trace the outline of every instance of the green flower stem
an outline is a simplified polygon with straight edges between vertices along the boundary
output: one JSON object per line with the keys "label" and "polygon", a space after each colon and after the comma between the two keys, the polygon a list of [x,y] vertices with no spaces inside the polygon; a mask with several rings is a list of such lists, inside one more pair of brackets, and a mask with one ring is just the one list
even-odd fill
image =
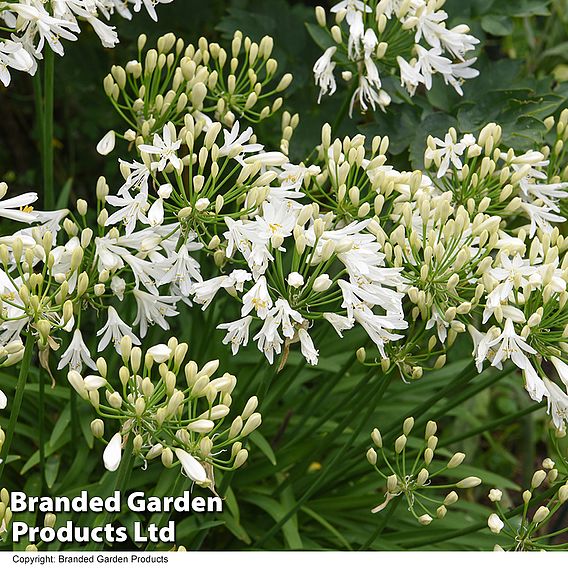
{"label": "green flower stem", "polygon": [[[120,465],[115,478],[115,482],[110,494],[116,491],[123,493],[127,486],[132,472],[132,467],[134,462],[133,447],[133,436],[130,435],[123,451]],[[103,526],[112,523],[116,514],[112,512],[104,512],[96,518],[93,526]],[[98,551],[103,549],[104,545],[104,541],[100,543],[92,542],[84,549],[88,551]]]}
{"label": "green flower stem", "polygon": [[9,453],[23,398],[33,353],[34,349],[35,341],[30,331],[28,331],[26,336],[24,354],[21,365],[11,410],[10,418],[3,447],[2,456],[2,461],[0,464],[0,482],[3,478],[3,473]]}
{"label": "green flower stem", "polygon": [[39,457],[40,477],[42,488],[45,481],[45,402],[45,371],[40,365],[39,372],[39,407],[38,414],[39,436]]}
{"label": "green flower stem", "polygon": [[525,416],[522,422],[523,438],[525,442],[524,444],[523,461],[522,472],[523,486],[530,486],[531,481],[534,470],[535,456],[536,458],[535,449],[536,441],[535,439],[534,416],[530,414]]}
{"label": "green flower stem", "polygon": [[53,134],[54,90],[54,52],[50,49],[45,49],[44,62],[45,66],[44,73],[44,101],[42,117],[43,126],[42,151],[43,176],[44,196],[44,208],[51,211],[55,206],[53,176]]}
{"label": "green flower stem", "polygon": [[71,426],[72,430],[71,434],[73,443],[75,447],[79,443],[80,435],[80,428],[78,414],[77,403],[77,399],[78,395],[74,388],[70,388],[70,399],[71,421]]}
{"label": "green flower stem", "polygon": [[38,132],[39,143],[42,163],[43,163],[43,145],[44,141],[43,124],[43,90],[40,71],[38,70],[33,77],[33,83],[36,120],[36,125]]}

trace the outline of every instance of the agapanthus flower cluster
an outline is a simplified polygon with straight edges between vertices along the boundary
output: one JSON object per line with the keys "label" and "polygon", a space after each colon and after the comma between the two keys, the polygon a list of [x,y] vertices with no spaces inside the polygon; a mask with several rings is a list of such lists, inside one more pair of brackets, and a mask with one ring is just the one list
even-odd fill
{"label": "agapanthus flower cluster", "polygon": [[[68,380],[81,397],[91,403],[99,415],[117,432],[109,438],[103,457],[105,467],[111,471],[117,470],[123,457],[123,448],[130,439],[132,454],[145,462],[159,457],[165,467],[171,468],[179,464],[184,474],[197,484],[215,489],[215,470],[229,471],[242,466],[248,458],[248,452],[243,446],[244,439],[261,424],[261,415],[255,411],[258,404],[257,397],[251,397],[240,414],[227,425],[225,420],[231,410],[231,394],[237,383],[236,376],[226,373],[214,379],[220,364],[218,360],[210,361],[200,368],[195,361],[184,362],[189,346],[172,338],[165,344],[154,345],[144,352],[132,343],[129,337],[124,337],[121,342],[122,364],[116,377],[111,377],[105,359],[99,358],[96,363],[96,374],[83,376],[76,371],[69,371]],[[90,424],[95,437],[103,439],[105,427],[103,420],[97,419]],[[104,399],[99,393],[104,387]]]}
{"label": "agapanthus flower cluster", "polygon": [[253,338],[271,363],[275,354],[286,353],[290,344],[299,342],[302,353],[310,364],[317,364],[318,353],[309,330],[316,321],[324,319],[342,337],[344,331],[357,325],[362,327],[384,358],[386,343],[402,338],[396,331],[407,327],[402,308],[403,294],[396,289],[402,285],[399,270],[386,268],[383,255],[374,235],[366,230],[370,221],[353,222],[340,228],[333,225],[331,217],[320,216],[316,204],[300,206],[293,200],[276,205],[265,201],[257,218],[231,223],[225,235],[228,244],[226,254],[231,260],[242,259],[246,261],[248,270],[238,270],[202,283],[195,288],[195,301],[207,305],[220,288],[232,287],[242,305],[241,319],[218,326],[228,331],[224,342],[231,343],[234,353],[249,341],[249,327],[256,321],[261,320],[261,327]]}
{"label": "agapanthus flower cluster", "polygon": [[[292,74],[286,74],[276,82],[278,64],[271,56],[274,41],[267,35],[257,44],[237,30],[228,51],[216,43],[210,43],[203,37],[194,45],[185,46],[184,41],[170,33],[159,38],[156,47],[143,52],[148,38],[142,34],[138,40],[138,59],[129,61],[124,67],[114,66],[104,81],[104,89],[117,112],[128,125],[128,129],[120,136],[131,142],[150,141],[154,135],[161,132],[165,124],[171,123],[178,127],[183,126],[187,114],[191,113],[196,121],[202,118],[206,121],[205,128],[209,128],[213,119],[231,127],[238,120],[257,123],[271,116],[282,106],[282,98],[277,96],[291,84]],[[112,129],[103,138],[96,149],[106,156],[114,147],[116,134]],[[296,120],[283,125],[283,139],[290,140]]]}
{"label": "agapanthus flower cluster", "polygon": [[[52,337],[53,330],[67,328],[74,325],[74,304],[78,303],[87,290],[86,276],[81,271],[82,255],[75,251],[80,242],[79,236],[65,245],[57,246],[57,238],[62,222],[69,212],[65,210],[50,212],[34,211],[32,205],[37,199],[37,193],[29,193],[0,201],[0,216],[30,226],[0,237],[0,341],[2,345],[0,359],[2,365],[8,366],[19,362],[23,354],[23,345],[20,336],[29,329],[39,337],[39,345],[42,350],[57,346]],[[84,242],[90,240],[92,233],[90,229],[81,235]],[[7,186],[3,181],[0,185],[0,193],[3,198],[7,191]]]}
{"label": "agapanthus flower cluster", "polygon": [[[385,451],[380,431],[375,428],[370,436],[376,448],[370,448],[367,452],[367,459],[386,484],[385,500],[372,510],[373,514],[382,511],[393,501],[402,500],[413,517],[422,525],[428,525],[436,518],[440,519],[446,516],[448,507],[457,502],[459,497],[455,489],[469,489],[479,486],[482,481],[476,477],[466,477],[456,482],[450,481],[439,484],[433,484],[434,478],[443,477],[453,479],[457,478],[453,470],[460,466],[465,458],[465,454],[461,452],[454,453],[445,464],[434,459],[438,443],[437,424],[431,420],[427,423],[421,448],[416,452],[416,444],[408,445],[408,438],[414,426],[414,418],[410,417],[403,422],[402,434],[394,441],[394,451]],[[442,493],[447,493],[442,498]]]}
{"label": "agapanthus flower cluster", "polygon": [[[556,130],[556,137],[554,142],[541,148],[520,152],[504,146],[501,141],[502,128],[493,123],[486,125],[477,137],[469,133],[459,138],[455,129],[450,129],[443,139],[429,137],[425,154],[425,165],[437,190],[452,192],[455,203],[465,206],[470,212],[481,211],[507,218],[512,217],[517,223],[529,220],[528,232],[532,238],[538,229],[549,232],[554,224],[566,221],[561,214],[561,203],[568,195],[564,142],[568,135],[563,121],[568,120],[568,111],[564,110],[561,114]],[[554,120],[547,120],[548,127],[552,128]]]}
{"label": "agapanthus flower cluster", "polygon": [[[454,342],[458,333],[464,332],[473,312],[479,304],[485,289],[479,279],[491,262],[491,254],[498,240],[497,231],[500,219],[479,213],[472,220],[465,208],[452,206],[450,193],[435,196],[417,192],[413,202],[400,202],[395,204],[392,215],[396,227],[387,234],[381,228],[378,239],[385,251],[387,264],[400,269],[409,301],[406,310],[412,323],[400,353],[392,354],[402,373],[415,378],[422,375],[423,369],[439,368],[445,363],[447,350]],[[430,334],[428,342],[424,339]]]}
{"label": "agapanthus flower cluster", "polygon": [[0,37],[0,82],[7,87],[11,80],[10,69],[27,72],[33,76],[37,69],[37,61],[43,59],[43,50],[47,47],[59,55],[65,54],[62,40],[76,41],[80,32],[80,22],[87,22],[99,37],[104,47],[114,47],[119,41],[115,27],[107,23],[115,12],[124,18],[132,19],[132,11],[138,12],[144,7],[153,19],[157,21],[156,4],[169,3],[174,0],[59,0],[49,3],[42,0],[19,0],[0,2],[0,20],[3,30],[9,32],[10,36],[6,38]]}
{"label": "agapanthus flower cluster", "polygon": [[[552,459],[547,458],[542,461],[542,468],[534,472],[529,489],[524,490],[521,495],[520,511],[508,511],[506,507],[517,505],[508,494],[498,489],[491,489],[488,497],[498,511],[488,517],[488,526],[492,533],[500,535],[499,544],[494,545],[496,551],[558,551],[568,548],[564,538],[568,529],[562,521],[562,511],[568,498],[568,480],[565,471],[560,473]],[[547,496],[541,494],[547,490]]]}
{"label": "agapanthus flower cluster", "polygon": [[316,18],[322,30],[317,34],[318,42],[327,48],[313,68],[316,85],[320,87],[320,95],[333,95],[337,87],[335,73],[336,66],[342,69],[341,77],[349,83],[354,83],[350,107],[350,115],[356,103],[363,113],[370,108],[384,110],[391,102],[391,94],[395,89],[389,83],[389,78],[395,75],[411,97],[421,85],[431,90],[434,75],[439,75],[461,95],[463,82],[478,75],[478,71],[471,67],[477,59],[468,55],[480,41],[469,33],[469,26],[462,24],[451,28],[447,27],[448,14],[442,8],[446,0],[382,0],[378,1],[342,0],[330,8],[336,23],[328,30],[325,10],[319,5],[316,9]]}
{"label": "agapanthus flower cluster", "polygon": [[470,325],[469,330],[474,343],[473,356],[480,370],[486,361],[492,366],[500,368],[509,360],[522,371],[526,389],[532,399],[539,402],[546,397],[549,410],[556,428],[564,431],[568,410],[568,368],[565,342],[567,319],[566,303],[568,296],[566,289],[568,261],[565,252],[564,240],[555,228],[550,234],[542,233],[529,243],[525,243],[526,237],[523,233],[499,251],[481,278],[485,288],[481,325]]}

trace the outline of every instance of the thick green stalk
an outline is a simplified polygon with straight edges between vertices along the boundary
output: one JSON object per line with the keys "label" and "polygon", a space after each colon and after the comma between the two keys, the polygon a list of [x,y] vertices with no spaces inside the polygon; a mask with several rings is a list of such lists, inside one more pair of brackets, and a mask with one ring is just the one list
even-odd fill
{"label": "thick green stalk", "polygon": [[43,90],[44,101],[42,117],[43,122],[42,157],[43,173],[44,205],[45,209],[52,210],[55,206],[55,202],[53,176],[53,164],[54,160],[53,149],[53,124],[54,102],[54,52],[50,49],[46,49],[44,56],[44,92]]}
{"label": "thick green stalk", "polygon": [[9,454],[14,433],[18,418],[23,398],[33,353],[35,341],[31,332],[27,331],[24,353],[17,382],[15,395],[12,404],[9,423],[5,435],[5,439],[2,450],[2,461],[0,464],[0,482],[2,481],[4,468]]}

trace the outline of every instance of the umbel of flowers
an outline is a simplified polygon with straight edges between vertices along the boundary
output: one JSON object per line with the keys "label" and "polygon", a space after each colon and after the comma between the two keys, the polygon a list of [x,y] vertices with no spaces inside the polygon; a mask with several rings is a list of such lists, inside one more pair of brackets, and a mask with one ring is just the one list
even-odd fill
{"label": "umbel of flowers", "polygon": [[[278,62],[272,57],[273,39],[267,35],[257,44],[237,30],[228,50],[215,43],[210,43],[203,37],[194,45],[185,46],[183,40],[170,33],[159,38],[156,47],[143,52],[148,39],[142,34],[138,40],[138,58],[130,61],[123,67],[114,65],[103,81],[104,89],[116,111],[129,128],[119,136],[130,142],[149,141],[169,123],[177,127],[183,126],[189,112],[196,121],[203,120],[207,130],[211,125],[211,118],[231,127],[236,119],[250,123],[258,123],[271,116],[281,108],[283,100],[279,95],[285,91],[292,81],[292,75],[288,73],[277,79]],[[96,149],[105,156],[115,148],[116,132],[112,129],[103,138]],[[286,146],[293,133],[294,123],[287,121],[283,126],[283,145]]]}
{"label": "umbel of flowers", "polygon": [[60,55],[64,55],[64,47],[61,40],[76,41],[80,32],[80,22],[85,22],[91,26],[100,39],[104,47],[114,47],[119,41],[115,27],[106,23],[115,12],[127,19],[132,19],[132,11],[139,12],[143,7],[153,19],[157,20],[156,5],[169,3],[174,0],[82,0],[47,2],[40,0],[0,2],[0,15],[1,29],[8,37],[0,37],[0,82],[7,87],[11,80],[10,69],[26,72],[34,76],[38,67],[37,61],[43,58],[42,52],[47,48]]}
{"label": "umbel of flowers", "polygon": [[[559,454],[562,463],[558,469],[553,459],[545,458],[542,462],[542,467],[534,472],[528,489],[521,492],[521,506],[509,511],[506,506],[514,503],[509,495],[495,488],[489,492],[488,497],[498,512],[490,514],[487,524],[492,533],[499,536],[499,544],[495,544],[495,550],[526,551],[552,551],[566,548],[562,542],[568,529],[564,527],[560,518],[561,512],[568,498],[568,480],[566,468],[567,460]],[[548,489],[546,496],[542,494]]]}
{"label": "umbel of flowers", "polygon": [[454,453],[445,464],[434,459],[438,443],[437,424],[431,420],[427,423],[421,445],[410,444],[408,439],[414,427],[414,418],[410,417],[403,422],[402,433],[394,441],[394,451],[388,451],[384,448],[382,436],[376,427],[370,435],[375,447],[367,450],[367,459],[386,484],[385,501],[372,510],[373,514],[383,511],[391,501],[403,500],[408,510],[421,525],[428,525],[436,518],[440,519],[446,516],[448,507],[457,502],[459,497],[455,489],[469,489],[479,486],[483,480],[473,476],[466,477],[456,482],[434,483],[436,477],[446,477],[461,465],[465,458],[465,454],[461,452]]}
{"label": "umbel of flowers", "polygon": [[[246,437],[261,425],[261,415],[255,411],[258,403],[257,397],[250,398],[242,412],[228,424],[226,420],[231,410],[231,394],[237,383],[236,377],[227,373],[215,378],[219,365],[218,361],[209,361],[200,368],[194,360],[184,364],[189,346],[172,338],[165,344],[159,344],[149,348],[144,352],[125,335],[120,344],[123,364],[118,371],[118,377],[109,377],[107,364],[102,357],[97,360],[97,375],[82,376],[76,371],[69,371],[68,380],[82,398],[89,401],[97,412],[115,432],[108,440],[103,456],[105,467],[112,472],[118,469],[127,440],[131,442],[128,447],[132,455],[145,461],[160,458],[165,467],[170,468],[179,465],[186,476],[199,485],[215,489],[215,470],[230,471],[242,466],[247,461],[248,451],[243,446]],[[104,439],[105,423],[100,419],[95,419],[90,426],[95,437]],[[99,393],[104,388],[104,397]]]}
{"label": "umbel of flowers", "polygon": [[462,82],[478,76],[478,71],[471,67],[477,59],[469,54],[480,41],[469,34],[468,26],[461,24],[451,28],[447,27],[448,14],[442,8],[446,0],[342,0],[333,5],[331,12],[334,17],[334,25],[329,29],[325,10],[319,5],[316,9],[316,18],[319,25],[312,34],[325,51],[313,68],[316,85],[320,87],[320,95],[333,95],[337,89],[335,72],[337,68],[342,69],[341,78],[349,84],[353,84],[350,108],[350,116],[356,103],[362,112],[379,107],[383,111],[390,105],[395,86],[388,81],[394,76],[412,97],[420,86],[431,90],[434,75],[441,76],[446,85],[450,85],[462,96]]}

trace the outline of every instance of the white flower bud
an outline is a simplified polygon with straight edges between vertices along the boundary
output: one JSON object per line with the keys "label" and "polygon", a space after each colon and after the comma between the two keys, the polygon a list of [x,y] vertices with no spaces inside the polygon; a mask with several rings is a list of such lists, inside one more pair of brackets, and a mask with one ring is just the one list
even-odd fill
{"label": "white flower bud", "polygon": [[96,149],[98,153],[105,156],[111,153],[115,146],[116,139],[115,132],[111,130],[106,133],[96,146]]}
{"label": "white flower bud", "polygon": [[118,392],[114,392],[108,396],[108,401],[110,406],[116,409],[117,409],[121,408],[122,404],[122,398],[121,396]]}
{"label": "white flower bud", "polygon": [[436,422],[432,421],[428,421],[425,431],[425,439],[427,440],[432,436],[434,436],[437,430],[437,426]]}
{"label": "white flower bud", "polygon": [[458,467],[462,463],[465,458],[465,454],[460,452],[458,452],[450,459],[447,465],[447,469],[452,469]]}
{"label": "white flower bud", "polygon": [[313,285],[313,290],[317,293],[327,291],[331,287],[332,281],[328,274],[322,274],[315,279]]}
{"label": "white flower bud", "polygon": [[210,203],[209,199],[205,198],[201,198],[197,200],[195,204],[195,208],[196,210],[201,212],[205,210],[209,207]]}
{"label": "white flower bud", "polygon": [[401,453],[405,447],[407,442],[407,437],[403,434],[396,439],[395,444],[395,452],[397,453]]}
{"label": "white flower bud", "polygon": [[502,496],[502,492],[498,489],[491,489],[488,495],[489,499],[493,502],[497,502],[501,501]]}
{"label": "white flower bud", "polygon": [[164,344],[158,344],[148,349],[146,353],[151,357],[154,362],[159,364],[167,362],[172,354],[172,350],[168,346]]}
{"label": "white flower bud", "polygon": [[413,417],[409,417],[407,418],[406,418],[403,424],[403,432],[405,436],[409,435],[414,425],[414,419]]}
{"label": "white flower bud", "polygon": [[533,475],[531,482],[531,489],[535,489],[535,488],[539,487],[546,478],[546,472],[542,470],[537,470]]}
{"label": "white flower bud", "polygon": [[262,416],[258,413],[253,413],[250,417],[246,422],[241,432],[241,436],[246,436],[255,430],[259,427],[262,421]]}
{"label": "white flower bud", "polygon": [[419,486],[423,486],[426,482],[428,480],[429,474],[428,470],[424,468],[422,468],[418,474],[416,480],[417,485]]}
{"label": "white flower bud", "polygon": [[91,423],[91,431],[94,437],[98,439],[103,437],[104,435],[104,422],[100,419],[94,419]]}
{"label": "white flower bud", "polygon": [[245,449],[240,449],[235,458],[234,465],[235,469],[240,467],[245,463],[248,458],[248,451]]}
{"label": "white flower bud", "polygon": [[44,526],[53,528],[55,526],[57,518],[55,514],[51,513],[47,513],[44,518]]}
{"label": "white flower bud", "polygon": [[466,489],[473,488],[478,486],[483,482],[480,478],[472,476],[471,476],[459,481],[455,486],[461,489]]}
{"label": "white flower bud", "polygon": [[389,493],[393,493],[396,491],[398,484],[398,480],[397,476],[393,474],[394,475],[390,475],[387,479],[387,489]]}
{"label": "white flower bud", "polygon": [[492,532],[496,534],[500,533],[504,526],[503,522],[497,514],[494,513],[489,516],[488,521],[488,526],[491,531]]}
{"label": "white flower bud", "polygon": [[550,458],[545,458],[542,463],[542,467],[549,470],[554,468],[555,464],[555,462]]}
{"label": "white flower bud", "polygon": [[215,427],[215,423],[211,420],[203,419],[199,419],[192,422],[187,426],[187,430],[194,432],[200,433],[204,433],[204,434],[208,433]]}
{"label": "white flower bud", "polygon": [[258,399],[255,395],[248,400],[242,413],[241,412],[241,416],[243,420],[247,420],[253,413],[256,409],[258,405]]}
{"label": "white flower bud", "polygon": [[103,453],[103,458],[104,464],[107,470],[112,471],[116,471],[120,463],[122,455],[122,437],[120,433],[116,433],[111,439],[109,443],[105,449]]}
{"label": "white flower bud", "polygon": [[372,448],[370,448],[367,452],[366,456],[368,461],[371,465],[375,465],[377,462],[377,456],[378,458],[376,451]]}
{"label": "white flower bud", "polygon": [[303,286],[304,284],[304,279],[302,275],[297,272],[293,272],[288,275],[287,280],[288,285],[293,288],[299,288]]}
{"label": "white flower bud", "polygon": [[535,513],[533,517],[533,522],[536,523],[540,523],[544,521],[550,514],[550,510],[546,507],[544,506],[540,506]]}
{"label": "white flower bud", "polygon": [[382,438],[380,432],[376,427],[372,432],[371,434],[371,438],[373,442],[378,448],[382,448]]}
{"label": "white flower bud", "polygon": [[458,501],[459,497],[457,493],[454,491],[450,491],[452,492],[448,493],[444,500],[444,505],[448,506],[453,504]]}

